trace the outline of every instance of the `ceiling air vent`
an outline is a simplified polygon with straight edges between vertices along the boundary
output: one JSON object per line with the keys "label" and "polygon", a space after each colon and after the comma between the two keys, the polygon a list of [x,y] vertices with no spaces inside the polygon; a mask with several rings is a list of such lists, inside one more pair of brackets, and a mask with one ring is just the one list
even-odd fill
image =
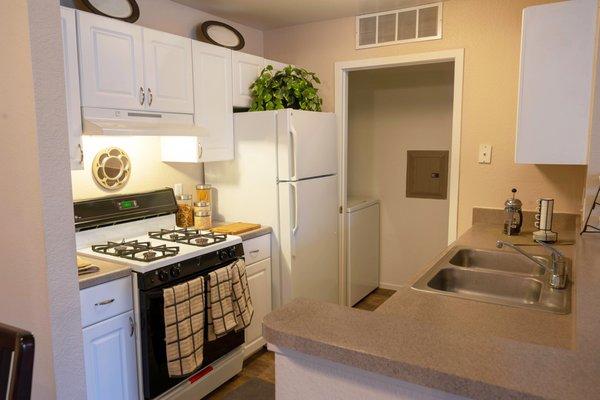
{"label": "ceiling air vent", "polygon": [[362,15],[356,17],[356,48],[358,49],[426,40],[442,39],[442,3],[436,3],[414,7],[377,13]]}

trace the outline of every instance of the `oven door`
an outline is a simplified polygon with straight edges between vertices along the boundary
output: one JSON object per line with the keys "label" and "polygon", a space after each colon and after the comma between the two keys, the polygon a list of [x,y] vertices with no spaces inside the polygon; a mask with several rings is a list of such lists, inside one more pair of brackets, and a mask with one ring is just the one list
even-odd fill
{"label": "oven door", "polygon": [[[165,339],[163,289],[207,274],[207,270],[202,273],[194,276],[188,276],[180,281],[172,282],[167,285],[144,291],[139,291],[140,332],[142,372],[144,398],[148,400],[158,396],[185,380],[188,376],[173,378],[169,377],[167,366]],[[234,332],[208,343],[207,334],[208,330],[207,323],[208,319],[205,315],[203,359],[203,364],[194,373],[235,349],[244,343],[244,331]],[[226,264],[210,268],[213,270],[221,267]],[[205,292],[205,304],[207,304],[206,294]]]}

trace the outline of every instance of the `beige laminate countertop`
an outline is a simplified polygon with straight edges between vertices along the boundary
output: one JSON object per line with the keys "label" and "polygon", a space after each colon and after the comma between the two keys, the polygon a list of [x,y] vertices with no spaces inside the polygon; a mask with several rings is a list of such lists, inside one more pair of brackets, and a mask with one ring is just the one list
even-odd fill
{"label": "beige laminate countertop", "polygon": [[[475,399],[600,399],[600,236],[577,237],[576,246],[558,246],[568,257],[574,259],[572,313],[563,315],[491,304],[422,292],[406,287],[400,290],[374,312],[365,311],[306,299],[297,299],[265,317],[263,331],[268,343],[406,381]],[[477,224],[457,240],[456,245],[493,249],[497,239],[506,237],[501,234],[501,225]],[[413,283],[454,246],[450,247],[412,278]],[[525,233],[512,242],[531,242],[531,236]],[[527,247],[527,252],[543,254],[543,248]],[[570,235],[562,234],[560,239],[568,240]]]}
{"label": "beige laminate countertop", "polygon": [[[124,264],[113,263],[91,258],[79,256],[79,258],[101,268],[97,272],[79,276],[79,289],[81,290],[127,276],[131,274],[131,268]],[[237,235],[240,236],[243,241],[249,240],[272,232],[271,226],[263,226],[262,227],[254,230]]]}

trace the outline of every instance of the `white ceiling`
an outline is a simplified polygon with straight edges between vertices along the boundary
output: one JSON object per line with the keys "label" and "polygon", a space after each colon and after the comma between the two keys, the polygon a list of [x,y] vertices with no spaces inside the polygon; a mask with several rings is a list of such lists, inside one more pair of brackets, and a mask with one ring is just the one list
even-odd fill
{"label": "white ceiling", "polygon": [[441,0],[172,0],[174,1],[215,15],[229,20],[262,30],[266,30],[295,25],[344,17],[408,7],[436,2]]}

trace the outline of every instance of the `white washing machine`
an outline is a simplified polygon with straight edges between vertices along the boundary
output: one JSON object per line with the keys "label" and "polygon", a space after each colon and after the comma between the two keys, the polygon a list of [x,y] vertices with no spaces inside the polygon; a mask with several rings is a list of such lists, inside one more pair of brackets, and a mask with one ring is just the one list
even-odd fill
{"label": "white washing machine", "polygon": [[349,198],[347,208],[347,232],[348,236],[347,257],[347,271],[348,305],[351,307],[379,286],[380,252],[380,207],[379,200],[360,198]]}

